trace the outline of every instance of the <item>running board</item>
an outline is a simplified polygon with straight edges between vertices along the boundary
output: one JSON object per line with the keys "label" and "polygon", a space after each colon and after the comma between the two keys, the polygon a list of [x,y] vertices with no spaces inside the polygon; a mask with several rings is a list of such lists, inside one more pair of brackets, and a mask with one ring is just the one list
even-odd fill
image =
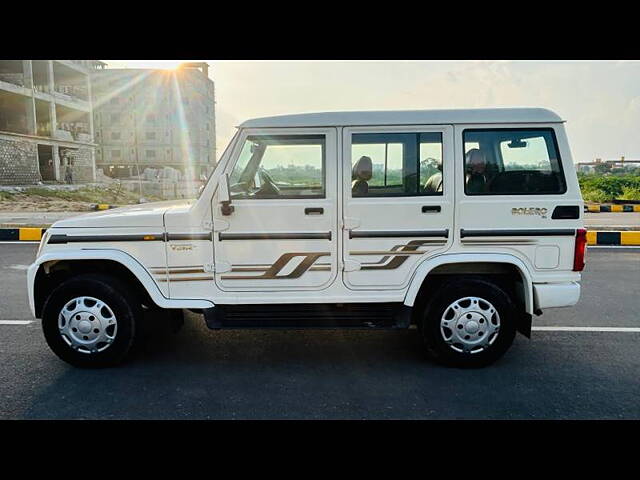
{"label": "running board", "polygon": [[374,303],[372,304],[289,304],[267,305],[263,304],[255,305],[217,305],[216,307],[203,310],[205,321],[209,329],[270,328],[293,329],[339,329],[343,328],[382,329],[408,328],[411,320],[411,308],[399,303]]}

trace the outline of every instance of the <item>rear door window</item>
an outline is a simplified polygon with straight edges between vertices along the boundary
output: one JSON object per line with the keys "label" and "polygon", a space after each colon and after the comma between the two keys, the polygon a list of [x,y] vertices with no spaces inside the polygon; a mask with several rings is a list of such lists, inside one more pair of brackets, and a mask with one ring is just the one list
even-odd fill
{"label": "rear door window", "polygon": [[562,194],[566,192],[566,185],[554,131],[548,127],[543,129],[466,129],[463,134],[464,144],[465,194],[470,195],[513,195]]}
{"label": "rear door window", "polygon": [[442,161],[443,149],[442,133],[438,132],[417,132],[413,133],[353,133],[351,141],[352,179],[352,197],[381,197],[443,195]]}

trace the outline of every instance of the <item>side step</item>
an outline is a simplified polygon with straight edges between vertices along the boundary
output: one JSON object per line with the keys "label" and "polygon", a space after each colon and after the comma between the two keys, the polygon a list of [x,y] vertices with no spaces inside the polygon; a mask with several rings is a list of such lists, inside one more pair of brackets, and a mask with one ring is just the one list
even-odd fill
{"label": "side step", "polygon": [[399,303],[371,303],[367,304],[290,304],[268,305],[263,304],[253,305],[220,305],[203,311],[207,326],[211,329],[264,328],[279,328],[288,329],[307,328],[318,329],[327,328],[331,329],[340,328],[385,329],[409,327],[411,316],[411,308]]}

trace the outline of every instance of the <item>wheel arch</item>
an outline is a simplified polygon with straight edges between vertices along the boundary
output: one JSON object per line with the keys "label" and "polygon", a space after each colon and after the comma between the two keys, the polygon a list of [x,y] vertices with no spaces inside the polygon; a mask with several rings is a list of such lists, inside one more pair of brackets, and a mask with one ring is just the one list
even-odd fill
{"label": "wheel arch", "polygon": [[40,318],[41,309],[46,299],[55,286],[66,279],[78,274],[102,272],[109,275],[115,276],[126,282],[134,288],[142,303],[152,303],[161,308],[209,308],[214,306],[213,302],[206,300],[171,299],[164,296],[148,271],[133,256],[118,250],[75,250],[45,254],[38,258],[28,271],[28,286],[29,302],[32,313],[36,318]]}
{"label": "wheel arch", "polygon": [[492,275],[504,273],[517,273],[521,279],[522,285],[515,288],[515,293],[522,297],[522,306],[525,312],[530,315],[534,314],[533,293],[533,283],[528,269],[525,263],[513,255],[503,254],[445,254],[423,263],[418,268],[414,274],[404,299],[404,304],[411,307],[415,305],[421,290],[432,282],[438,281],[436,277],[456,275]]}

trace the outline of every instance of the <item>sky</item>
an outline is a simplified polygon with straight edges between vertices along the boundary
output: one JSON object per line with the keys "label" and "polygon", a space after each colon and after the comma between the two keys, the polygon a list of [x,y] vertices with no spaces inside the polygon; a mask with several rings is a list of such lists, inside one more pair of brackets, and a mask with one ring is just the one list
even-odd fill
{"label": "sky", "polygon": [[[222,154],[237,125],[250,118],[274,115],[320,111],[503,107],[543,107],[556,111],[566,122],[566,129],[575,162],[592,161],[596,158],[615,159],[623,155],[628,159],[640,159],[640,61],[230,61],[204,60],[210,65],[209,74],[216,87],[216,137],[218,155]],[[105,60],[109,68],[175,68],[182,62],[199,60]]]}

